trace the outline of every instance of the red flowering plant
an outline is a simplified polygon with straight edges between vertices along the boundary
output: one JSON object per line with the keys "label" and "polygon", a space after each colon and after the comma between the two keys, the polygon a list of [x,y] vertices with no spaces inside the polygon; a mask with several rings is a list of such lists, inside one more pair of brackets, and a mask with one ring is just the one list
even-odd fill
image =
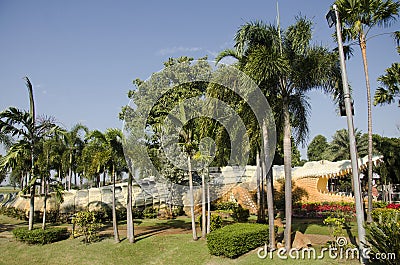
{"label": "red flowering plant", "polygon": [[400,204],[391,203],[387,205],[386,208],[393,209],[400,209]]}
{"label": "red flowering plant", "polygon": [[336,202],[309,203],[303,203],[298,203],[293,206],[294,211],[294,215],[298,217],[325,218],[329,216],[335,216],[344,217],[346,220],[351,219],[354,217],[355,210],[354,203]]}

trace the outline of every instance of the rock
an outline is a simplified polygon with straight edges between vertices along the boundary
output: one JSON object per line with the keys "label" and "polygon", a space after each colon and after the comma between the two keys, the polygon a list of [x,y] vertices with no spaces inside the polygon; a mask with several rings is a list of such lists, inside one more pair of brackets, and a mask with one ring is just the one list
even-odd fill
{"label": "rock", "polygon": [[307,247],[311,246],[311,242],[309,238],[302,233],[298,231],[296,231],[295,237],[293,242],[292,247],[299,250],[303,248],[307,248]]}

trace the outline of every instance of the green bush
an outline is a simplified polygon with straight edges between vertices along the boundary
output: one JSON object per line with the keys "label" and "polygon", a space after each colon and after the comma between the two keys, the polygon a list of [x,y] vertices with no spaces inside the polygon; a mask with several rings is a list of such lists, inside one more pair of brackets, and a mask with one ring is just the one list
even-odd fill
{"label": "green bush", "polygon": [[158,210],[152,207],[147,207],[143,210],[143,214],[144,218],[147,218],[152,219],[156,218],[158,214]]}
{"label": "green bush", "polygon": [[238,224],[229,225],[222,228],[214,231],[207,235],[207,246],[209,250],[210,254],[217,256],[224,256],[230,258],[235,258],[257,247],[264,245],[268,240],[268,226],[263,224],[237,223]]}
{"label": "green bush", "polygon": [[372,214],[373,220],[377,222],[381,222],[387,220],[389,220],[393,218],[398,218],[400,221],[400,211],[396,209],[384,208],[376,208],[378,209],[374,209],[371,214]]}
{"label": "green bush", "polygon": [[388,204],[388,202],[380,201],[374,201],[373,204],[373,208],[385,208]]}
{"label": "green bush", "polygon": [[98,231],[101,226],[98,219],[96,217],[96,212],[85,211],[81,211],[76,213],[74,219],[73,217],[73,222],[76,227],[77,232],[83,234],[85,243],[89,243],[95,241],[98,237]]}
{"label": "green bush", "polygon": [[245,209],[239,204],[234,208],[231,216],[235,222],[247,222],[248,219],[250,215],[249,210],[250,209]]}
{"label": "green bush", "polygon": [[233,202],[221,202],[214,205],[215,210],[232,211],[237,207],[237,203]]}
{"label": "green bush", "polygon": [[133,219],[143,219],[143,210],[142,210],[138,208],[134,208],[133,207],[132,212]]}
{"label": "green bush", "polygon": [[69,237],[69,233],[66,228],[60,228],[52,227],[50,228],[45,229],[47,230],[37,229],[29,230],[26,228],[17,228],[12,231],[17,240],[30,244],[45,244],[55,242],[66,239]]}
{"label": "green bush", "polygon": [[28,220],[27,216],[24,210],[18,209],[19,208],[9,207],[1,207],[0,210],[0,214],[2,214],[12,218],[15,218],[21,220]]}
{"label": "green bush", "polygon": [[[210,232],[214,231],[222,227],[222,223],[223,223],[222,217],[217,214],[211,214],[210,219]],[[200,225],[200,229],[202,229],[202,215],[199,215],[198,220],[198,221]]]}

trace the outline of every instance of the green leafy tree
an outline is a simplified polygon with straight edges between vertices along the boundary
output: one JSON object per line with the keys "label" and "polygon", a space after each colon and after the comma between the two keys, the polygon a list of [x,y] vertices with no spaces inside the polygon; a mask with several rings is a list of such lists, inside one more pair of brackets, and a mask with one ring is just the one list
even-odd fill
{"label": "green leafy tree", "polygon": [[372,223],[372,218],[371,214],[372,210],[372,178],[373,168],[372,157],[373,153],[372,126],[372,112],[371,93],[366,49],[367,47],[367,43],[368,33],[371,32],[371,29],[377,26],[389,27],[394,20],[399,16],[400,2],[398,1],[386,0],[365,0],[361,1],[349,0],[336,0],[335,3],[337,6],[340,16],[341,21],[344,25],[342,28],[344,40],[349,42],[356,41],[361,50],[364,70],[367,94],[368,126],[368,202],[367,221]]}
{"label": "green leafy tree", "polygon": [[387,183],[400,183],[400,156],[398,150],[400,150],[400,138],[390,138],[377,135],[374,135],[374,144],[377,151],[383,156],[383,161],[385,162],[381,164],[376,170],[381,177],[381,181],[386,184]]}
{"label": "green leafy tree", "polygon": [[309,161],[317,161],[326,159],[325,155],[324,157],[324,153],[329,147],[329,145],[325,136],[321,135],[318,135],[314,137],[314,138],[310,143],[307,150],[307,154]]}

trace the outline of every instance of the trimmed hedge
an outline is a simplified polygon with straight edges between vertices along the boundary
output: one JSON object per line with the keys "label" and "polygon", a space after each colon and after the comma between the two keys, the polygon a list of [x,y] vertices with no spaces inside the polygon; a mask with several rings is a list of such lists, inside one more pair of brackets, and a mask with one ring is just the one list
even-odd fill
{"label": "trimmed hedge", "polygon": [[217,256],[224,256],[230,258],[235,258],[246,253],[255,248],[263,245],[268,242],[268,238],[269,232],[268,226],[263,224],[245,223],[236,223],[216,230],[207,235],[207,246],[209,250],[210,254]]}
{"label": "trimmed hedge", "polygon": [[28,229],[24,227],[25,228],[17,228],[12,231],[17,240],[30,244],[41,244],[43,245],[49,243],[55,242],[69,238],[69,233],[66,228],[59,228],[53,227],[45,229],[46,230],[38,229],[28,230]]}

